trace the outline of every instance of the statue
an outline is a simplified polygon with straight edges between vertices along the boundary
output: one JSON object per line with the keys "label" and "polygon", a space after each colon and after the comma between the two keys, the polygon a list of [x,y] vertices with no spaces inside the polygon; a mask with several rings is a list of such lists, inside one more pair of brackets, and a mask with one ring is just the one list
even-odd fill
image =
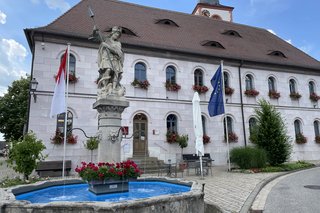
{"label": "statue", "polygon": [[93,37],[99,41],[100,41],[100,45],[98,53],[98,61],[97,59],[99,69],[98,88],[101,89],[100,95],[98,92],[98,96],[105,95],[116,94],[122,97],[125,93],[125,89],[120,83],[121,77],[122,79],[123,67],[124,55],[121,48],[121,43],[118,41],[121,36],[121,27],[114,26],[110,34],[106,36],[102,35],[99,30],[94,27],[93,32]]}

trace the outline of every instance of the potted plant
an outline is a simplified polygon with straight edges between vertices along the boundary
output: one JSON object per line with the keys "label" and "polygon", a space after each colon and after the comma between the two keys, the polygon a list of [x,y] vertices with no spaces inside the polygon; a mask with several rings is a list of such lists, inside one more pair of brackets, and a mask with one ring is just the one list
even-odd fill
{"label": "potted plant", "polygon": [[173,131],[167,131],[166,135],[166,139],[168,143],[175,143],[177,142],[177,138],[179,137],[178,133],[177,133]]}
{"label": "potted plant", "polygon": [[[181,135],[179,136],[178,136],[176,141],[179,145],[181,149],[181,157],[183,154],[183,149],[187,147],[188,145],[188,135]],[[187,163],[182,160],[179,164],[179,168],[182,172],[185,168],[186,170],[187,164]]]}
{"label": "potted plant", "polygon": [[89,190],[96,194],[102,194],[114,192],[128,192],[128,180],[131,178],[135,178],[139,177],[142,173],[138,166],[132,160],[127,160],[127,161],[116,163],[101,162],[97,164],[91,163],[81,162],[81,166],[76,168],[75,170],[83,180],[89,184]]}
{"label": "potted plant", "polygon": [[246,95],[250,97],[255,97],[259,95],[259,92],[254,89],[250,89],[248,90],[247,90],[243,93]]}
{"label": "potted plant", "polygon": [[280,93],[276,91],[269,91],[268,96],[269,94],[269,97],[273,99],[277,99],[280,98]]}
{"label": "potted plant", "polygon": [[296,133],[296,143],[298,144],[302,144],[307,143],[307,139],[302,133],[298,133],[297,135]]}
{"label": "potted plant", "polygon": [[208,87],[204,86],[197,85],[193,85],[193,90],[198,92],[199,94],[206,93],[208,91]]}
{"label": "potted plant", "polygon": [[207,144],[210,143],[210,137],[207,135],[203,135],[203,144]]}
{"label": "potted plant", "polygon": [[[50,138],[51,142],[51,143],[56,144],[58,145],[63,143],[64,140],[63,133],[62,133],[58,130],[56,130],[55,135],[54,135]],[[67,133],[67,138],[66,142],[70,144],[76,144],[77,142],[77,140],[78,136],[76,136],[71,133]]]}
{"label": "potted plant", "polygon": [[[228,141],[231,142],[238,142],[238,136],[235,134],[237,133],[231,132],[229,133],[228,134]],[[227,141],[226,137],[225,136],[225,141]]]}
{"label": "potted plant", "polygon": [[291,94],[290,92],[290,96],[292,99],[296,99],[296,100],[301,98],[301,95],[297,92],[292,92]]}
{"label": "potted plant", "polygon": [[93,150],[98,149],[99,143],[100,142],[98,138],[99,137],[90,137],[86,142],[84,145],[86,149],[87,149],[91,151],[91,161],[92,163],[93,151]]}
{"label": "potted plant", "polygon": [[168,92],[169,91],[174,91],[175,92],[180,90],[181,88],[181,86],[180,85],[176,83],[172,83],[168,81],[165,82],[165,86]]}
{"label": "potted plant", "polygon": [[149,80],[144,80],[142,81],[135,79],[134,80],[131,84],[132,86],[139,87],[143,89],[147,90],[150,84],[148,81]]}
{"label": "potted plant", "polygon": [[226,95],[230,95],[230,96],[234,93],[234,89],[230,87],[225,87],[225,93]]}
{"label": "potted plant", "polygon": [[319,97],[316,93],[311,93],[309,97],[312,101],[316,102],[320,99],[320,95]]}

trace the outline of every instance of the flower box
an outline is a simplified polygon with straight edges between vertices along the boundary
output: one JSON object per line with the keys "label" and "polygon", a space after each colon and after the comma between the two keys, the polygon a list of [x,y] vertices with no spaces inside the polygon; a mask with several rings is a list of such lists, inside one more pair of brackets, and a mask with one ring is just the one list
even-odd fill
{"label": "flower box", "polygon": [[210,137],[206,135],[203,135],[203,144],[207,144],[210,143]]}
{"label": "flower box", "polygon": [[[230,133],[228,133],[228,142],[238,142],[238,135],[237,137],[236,133],[232,132]],[[225,143],[227,140],[225,136],[225,138]]]}
{"label": "flower box", "polygon": [[[64,139],[63,135],[64,136],[60,131],[56,131],[56,132],[54,136],[50,138],[51,142],[51,143],[56,144],[63,144]],[[77,142],[78,136],[76,136],[71,133],[69,133],[68,135],[67,133],[67,138],[66,142],[69,144],[76,144]]]}
{"label": "flower box", "polygon": [[166,134],[166,139],[168,143],[176,143],[179,136],[179,134],[171,131],[168,131]]}
{"label": "flower box", "polygon": [[316,136],[315,138],[315,142],[319,144],[320,144],[320,136]]}
{"label": "flower box", "polygon": [[243,93],[246,95],[250,97],[255,97],[259,95],[259,92],[254,89],[249,89],[251,90],[247,90]]}
{"label": "flower box", "polygon": [[319,97],[316,93],[311,93],[309,98],[311,98],[309,99],[315,102],[316,102],[320,99],[320,95]]}
{"label": "flower box", "polygon": [[175,83],[171,83],[168,81],[166,81],[165,86],[168,92],[169,91],[174,91],[175,92],[180,90],[181,88],[181,86],[179,84]]}
{"label": "flower box", "polygon": [[295,99],[300,99],[301,97],[302,96],[298,93],[296,92],[294,93],[290,93],[290,98]]}
{"label": "flower box", "polygon": [[307,143],[307,138],[301,133],[300,133],[296,135],[296,143],[299,144],[303,144]]}
{"label": "flower box", "polygon": [[149,80],[145,80],[141,81],[136,79],[134,79],[134,81],[130,84],[135,87],[141,87],[139,88],[147,90],[150,84],[148,81]]}
{"label": "flower box", "polygon": [[197,85],[193,85],[193,90],[198,92],[199,94],[204,93],[206,93],[208,91],[208,87],[204,86]]}
{"label": "flower box", "polygon": [[268,94],[270,98],[275,99],[281,98],[280,97],[280,93],[276,91],[269,91],[269,94]]}
{"label": "flower box", "polygon": [[128,179],[123,180],[119,180],[109,179],[110,180],[91,181],[88,182],[89,186],[89,191],[90,191],[97,195],[103,194],[116,193],[128,192],[129,190],[129,188]]}
{"label": "flower box", "polygon": [[225,94],[228,95],[232,95],[234,93],[234,89],[230,87],[225,87]]}
{"label": "flower box", "polygon": [[[77,75],[70,73],[69,76],[69,83],[76,83],[77,82],[79,78],[75,76]],[[55,80],[57,77],[57,75],[54,75]]]}

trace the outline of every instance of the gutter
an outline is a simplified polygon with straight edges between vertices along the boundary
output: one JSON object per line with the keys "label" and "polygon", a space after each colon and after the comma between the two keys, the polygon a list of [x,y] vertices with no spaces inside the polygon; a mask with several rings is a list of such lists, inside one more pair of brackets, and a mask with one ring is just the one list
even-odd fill
{"label": "gutter", "polygon": [[239,86],[240,90],[240,104],[241,108],[242,122],[243,129],[244,143],[245,147],[247,146],[247,142],[245,126],[244,112],[243,95],[242,87],[241,74],[241,67],[243,66],[244,62],[242,59],[240,62],[240,65],[238,67]]}

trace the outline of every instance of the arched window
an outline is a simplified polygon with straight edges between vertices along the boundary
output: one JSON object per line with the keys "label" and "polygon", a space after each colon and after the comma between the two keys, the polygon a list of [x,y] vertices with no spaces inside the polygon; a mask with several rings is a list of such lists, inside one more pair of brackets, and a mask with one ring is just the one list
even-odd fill
{"label": "arched window", "polygon": [[196,69],[194,73],[194,85],[201,86],[203,86],[203,71],[200,69]]}
{"label": "arched window", "polygon": [[251,134],[254,127],[255,125],[256,127],[257,122],[256,118],[253,118],[253,117],[249,119],[249,130],[250,134]]}
{"label": "arched window", "polygon": [[[76,72],[76,59],[74,55],[73,54],[69,54],[69,74],[75,76]],[[62,55],[60,60],[62,60],[64,56],[64,54]]]}
{"label": "arched window", "polygon": [[227,72],[223,72],[224,78],[224,84],[225,88],[229,88],[230,87],[229,78],[229,74]]}
{"label": "arched window", "polygon": [[313,81],[310,81],[309,84],[309,91],[310,95],[315,93],[315,85]]}
{"label": "arched window", "polygon": [[290,93],[291,94],[297,93],[296,83],[294,79],[290,79],[289,81],[289,85]]}
{"label": "arched window", "polygon": [[299,120],[295,120],[294,122],[295,134],[296,135],[302,134],[301,123]]}
{"label": "arched window", "polygon": [[177,83],[176,82],[176,71],[174,67],[172,66],[168,66],[166,69],[166,82],[173,84]]}
{"label": "arched window", "polygon": [[320,136],[320,131],[319,130],[320,124],[319,126],[319,121],[314,121],[314,127],[315,137],[316,137]]}
{"label": "arched window", "polygon": [[144,63],[138,62],[140,63],[135,64],[135,67],[134,78],[139,81],[145,81],[146,79],[146,67]]}
{"label": "arched window", "polygon": [[248,74],[247,76],[246,74],[245,80],[246,86],[246,90],[253,90],[254,88],[253,83],[253,79],[252,75]]}
{"label": "arched window", "polygon": [[276,91],[275,82],[275,81],[274,77],[270,77],[269,76],[268,81],[269,92]]}
{"label": "arched window", "polygon": [[[63,135],[64,133],[64,127],[65,113],[60,113],[62,114],[57,115],[57,122],[56,131],[57,131]],[[71,133],[71,131],[73,127],[73,116],[72,112],[68,110],[67,115],[67,133]]]}
{"label": "arched window", "polygon": [[203,135],[207,135],[206,132],[206,120],[205,116],[202,115],[201,117],[202,121]]}
{"label": "arched window", "polygon": [[177,119],[176,115],[172,114],[170,114],[169,116],[168,114],[167,121],[167,132],[170,132],[177,133]]}
{"label": "arched window", "polygon": [[[228,134],[235,132],[233,130],[233,119],[229,116],[227,116],[227,122]],[[224,121],[224,134],[226,137],[226,131],[225,118]]]}

